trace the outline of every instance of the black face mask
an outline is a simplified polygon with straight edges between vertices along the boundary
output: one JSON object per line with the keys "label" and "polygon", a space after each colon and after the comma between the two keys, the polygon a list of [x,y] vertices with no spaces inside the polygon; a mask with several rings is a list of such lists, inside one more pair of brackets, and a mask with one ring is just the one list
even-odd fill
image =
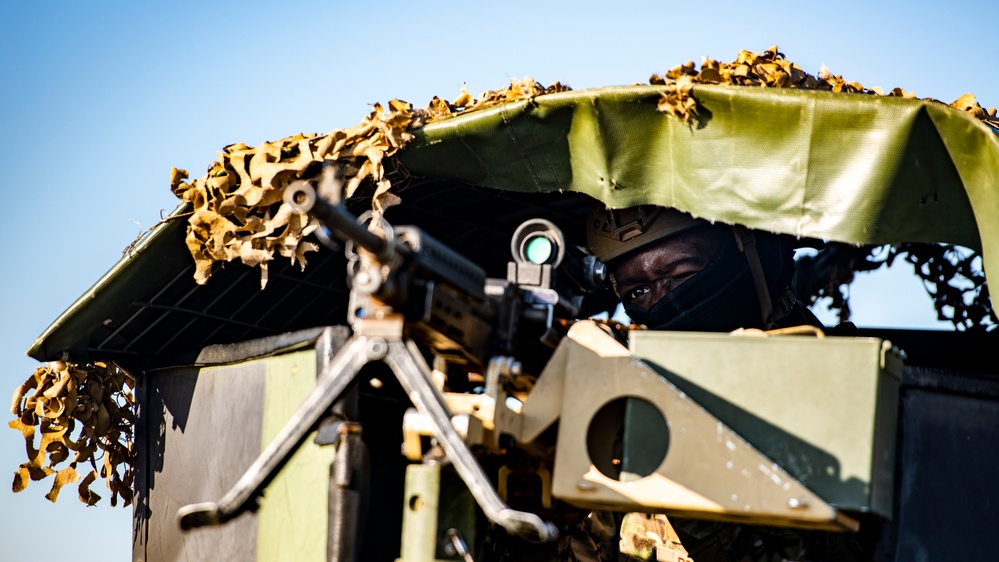
{"label": "black face mask", "polygon": [[737,248],[734,239],[730,237],[724,241],[718,253],[706,267],[666,295],[646,310],[633,305],[624,305],[625,311],[634,322],[655,330],[723,331],[730,331],[739,328],[763,328],[763,321],[754,283],[747,259]]}

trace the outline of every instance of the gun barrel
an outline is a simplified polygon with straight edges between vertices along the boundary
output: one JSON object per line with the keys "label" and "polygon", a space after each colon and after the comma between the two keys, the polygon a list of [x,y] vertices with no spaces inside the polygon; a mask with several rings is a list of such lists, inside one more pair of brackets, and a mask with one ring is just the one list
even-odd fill
{"label": "gun barrel", "polygon": [[357,222],[357,218],[342,205],[334,205],[319,197],[314,188],[307,182],[302,181],[289,186],[285,191],[284,200],[292,209],[313,215],[327,227],[339,236],[352,241],[357,245],[373,254],[381,261],[388,261],[395,252],[395,247],[387,240]]}

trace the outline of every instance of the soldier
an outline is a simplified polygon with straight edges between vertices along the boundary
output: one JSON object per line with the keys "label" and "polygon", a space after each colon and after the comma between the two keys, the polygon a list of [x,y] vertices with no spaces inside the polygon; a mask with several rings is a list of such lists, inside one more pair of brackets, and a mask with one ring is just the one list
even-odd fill
{"label": "soldier", "polygon": [[[611,211],[599,205],[590,215],[586,238],[591,251],[608,266],[615,290],[631,320],[655,330],[732,331],[739,328],[768,329],[801,325],[822,326],[815,316],[796,298],[793,290],[794,268],[794,243],[785,237],[738,226],[714,224],[671,208],[644,206]],[[601,543],[594,534],[594,546],[605,558],[617,545],[622,559],[686,560],[687,553],[695,562],[777,560],[859,560],[860,550],[853,538],[844,535],[680,519],[667,520],[664,516],[632,513],[618,519],[619,545]]]}
{"label": "soldier", "polygon": [[615,289],[631,320],[657,330],[730,331],[739,328],[766,329],[806,324],[821,326],[816,317],[796,299],[792,286],[794,273],[793,246],[785,237],[735,226],[711,223],[671,208],[644,206],[610,211],[600,205],[591,215],[587,229],[587,240],[591,251],[608,266]]}

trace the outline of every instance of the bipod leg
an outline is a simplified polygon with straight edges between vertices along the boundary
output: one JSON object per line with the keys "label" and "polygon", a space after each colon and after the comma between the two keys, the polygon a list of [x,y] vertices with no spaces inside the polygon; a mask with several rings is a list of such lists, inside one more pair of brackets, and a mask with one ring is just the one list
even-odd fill
{"label": "bipod leg", "polygon": [[511,509],[502,501],[468,448],[452,425],[448,408],[441,394],[431,382],[431,372],[421,353],[411,341],[394,340],[387,343],[388,350],[383,360],[392,370],[418,411],[429,416],[433,424],[435,438],[466,484],[470,492],[488,519],[514,534],[534,541],[547,542],[558,538],[558,528],[534,514]]}
{"label": "bipod leg", "polygon": [[334,357],[320,376],[317,384],[275,438],[246,471],[233,487],[218,501],[187,505],[178,510],[178,520],[182,529],[187,530],[197,527],[222,524],[247,511],[257,508],[257,499],[322,418],[351,383],[364,365],[384,354],[385,340],[354,335]]}

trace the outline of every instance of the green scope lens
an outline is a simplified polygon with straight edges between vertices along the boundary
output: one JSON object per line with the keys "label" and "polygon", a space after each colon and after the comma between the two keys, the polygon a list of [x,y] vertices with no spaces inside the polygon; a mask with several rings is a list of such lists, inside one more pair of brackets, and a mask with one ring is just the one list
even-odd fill
{"label": "green scope lens", "polygon": [[542,235],[536,235],[528,240],[524,246],[525,252],[525,256],[530,263],[538,265],[547,263],[553,255],[554,245],[552,241],[546,236]]}

